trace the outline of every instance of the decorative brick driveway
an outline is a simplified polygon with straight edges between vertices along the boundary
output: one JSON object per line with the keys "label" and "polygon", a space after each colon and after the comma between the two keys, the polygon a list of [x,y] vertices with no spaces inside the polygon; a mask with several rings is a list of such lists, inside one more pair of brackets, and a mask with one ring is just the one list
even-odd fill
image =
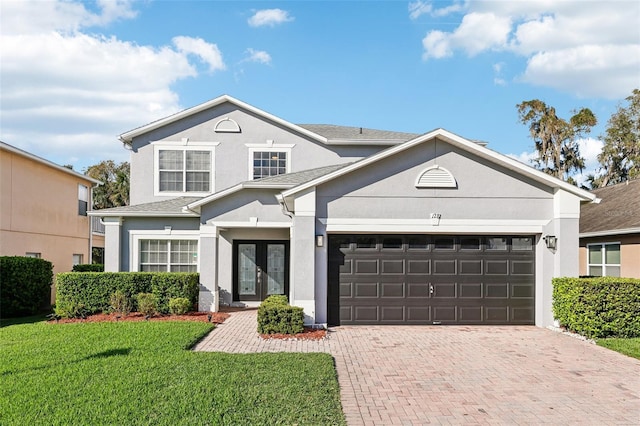
{"label": "decorative brick driveway", "polygon": [[533,327],[398,326],[358,327],[336,327],[330,331],[329,338],[321,342],[301,341],[263,341],[256,333],[256,311],[243,311],[230,314],[230,318],[197,345],[196,350],[243,353],[264,351],[329,352],[335,357],[343,408],[349,425],[492,424],[640,424],[640,361],[550,330]]}

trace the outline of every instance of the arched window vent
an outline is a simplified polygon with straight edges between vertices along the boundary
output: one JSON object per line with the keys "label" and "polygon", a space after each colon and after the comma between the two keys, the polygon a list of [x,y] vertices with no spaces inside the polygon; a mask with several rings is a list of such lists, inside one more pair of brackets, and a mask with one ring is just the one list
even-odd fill
{"label": "arched window vent", "polygon": [[457,188],[457,183],[451,172],[441,166],[435,165],[429,167],[421,172],[417,178],[415,186],[419,188]]}
{"label": "arched window vent", "polygon": [[225,117],[217,122],[213,130],[218,133],[240,133],[241,131],[240,127],[237,122],[232,119]]}

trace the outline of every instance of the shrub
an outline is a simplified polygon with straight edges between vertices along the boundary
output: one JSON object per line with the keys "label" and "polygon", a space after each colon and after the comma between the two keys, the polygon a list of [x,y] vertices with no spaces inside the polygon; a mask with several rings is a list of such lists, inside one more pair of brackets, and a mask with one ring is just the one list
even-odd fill
{"label": "shrub", "polygon": [[78,264],[73,266],[72,271],[73,272],[104,272],[104,265],[102,264]]}
{"label": "shrub", "polygon": [[169,313],[169,299],[176,298],[182,297],[188,299],[193,305],[197,302],[199,291],[199,274],[195,273],[154,273],[151,282],[151,292],[157,296],[158,300],[158,310],[162,313]]}
{"label": "shrub", "polygon": [[132,308],[132,302],[130,297],[120,290],[115,290],[117,291],[110,296],[110,304],[112,309],[116,312],[124,316],[127,316],[131,312]]}
{"label": "shrub", "polygon": [[554,316],[560,321],[561,325],[572,331],[591,338],[618,337],[640,337],[640,279],[608,277],[598,277],[596,278],[554,278],[553,283],[553,306]]}
{"label": "shrub", "polygon": [[2,256],[0,260],[0,315],[5,318],[28,315],[34,315],[50,304],[51,287],[53,275],[52,271],[53,267],[52,263],[43,259],[15,256]]}
{"label": "shrub", "polygon": [[171,298],[169,301],[169,312],[173,315],[182,315],[186,313],[191,309],[192,305],[188,298]]}
{"label": "shrub", "polygon": [[72,272],[57,274],[56,313],[62,317],[68,303],[83,304],[88,314],[108,311],[111,307],[111,295],[118,291],[122,292],[132,303],[132,310],[139,310],[134,296],[140,293],[155,293],[159,306],[165,306],[168,313],[168,302],[170,298],[185,297],[193,304],[197,302],[199,277],[198,273],[161,273],[139,272],[105,272],[101,273],[89,272]]}
{"label": "shrub", "polygon": [[88,311],[84,304],[78,303],[74,301],[67,301],[56,305],[55,315],[59,317],[70,318],[84,318],[88,315]]}
{"label": "shrub", "polygon": [[304,329],[304,313],[302,308],[288,305],[286,296],[270,296],[262,302],[258,310],[258,333],[263,334],[273,334],[277,333],[288,334],[292,334],[301,333]]}
{"label": "shrub", "polygon": [[149,293],[139,293],[137,296],[138,307],[138,311],[143,314],[147,316],[153,316],[157,311],[157,298],[155,294]]}

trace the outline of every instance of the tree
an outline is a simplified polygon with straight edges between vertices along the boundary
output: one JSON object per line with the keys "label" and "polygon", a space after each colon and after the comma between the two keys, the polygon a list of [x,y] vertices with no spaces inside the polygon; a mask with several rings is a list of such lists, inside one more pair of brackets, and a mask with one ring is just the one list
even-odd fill
{"label": "tree", "polygon": [[634,89],[631,96],[626,98],[627,106],[618,106],[617,110],[608,121],[605,135],[600,137],[604,144],[603,149],[598,158],[600,165],[600,175],[588,177],[593,188],[602,187],[640,177],[640,90]]}
{"label": "tree", "polygon": [[574,171],[580,171],[584,169],[584,160],[579,151],[578,141],[584,134],[589,133],[591,129],[597,122],[595,115],[588,108],[583,108],[577,112],[567,121],[557,116],[554,108],[539,100],[525,101],[517,105],[520,122],[529,126],[530,135],[534,141],[537,153],[536,166],[541,170],[555,177],[573,182],[569,175]]}
{"label": "tree", "polygon": [[94,188],[93,193],[93,208],[100,209],[129,205],[129,188],[130,166],[128,162],[117,164],[112,160],[106,160],[89,167],[85,170],[85,174],[104,183]]}

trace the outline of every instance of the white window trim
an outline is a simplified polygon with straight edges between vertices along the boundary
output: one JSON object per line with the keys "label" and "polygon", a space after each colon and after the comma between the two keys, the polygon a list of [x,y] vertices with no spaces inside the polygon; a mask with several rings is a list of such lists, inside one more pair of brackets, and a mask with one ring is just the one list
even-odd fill
{"label": "white window trim", "polygon": [[[621,275],[622,257],[622,244],[618,241],[610,241],[612,242],[593,243],[587,244],[586,249],[587,247],[587,257],[586,261],[587,265],[587,275],[591,275],[590,270],[592,266],[597,266],[602,267],[602,275],[603,277],[607,276],[607,267],[611,266],[620,268],[620,273]],[[615,244],[619,245],[620,251],[620,263],[616,264],[606,264],[606,256],[605,245],[613,245]],[[600,246],[602,262],[598,264],[590,263],[590,246]]]}
{"label": "white window trim", "polygon": [[263,152],[267,151],[272,152],[285,152],[287,156],[286,173],[290,173],[292,160],[291,152],[295,144],[277,144],[272,140],[268,140],[263,144],[249,143],[244,145],[249,148],[248,159],[248,180],[254,180],[253,173],[253,156],[255,152]]}
{"label": "white window trim", "polygon": [[[154,174],[153,178],[154,184],[154,196],[192,196],[196,197],[209,195],[214,192],[215,176],[215,149],[221,142],[207,142],[199,141],[197,142],[189,141],[188,138],[184,138],[180,141],[156,141],[151,143],[154,149]],[[159,190],[159,153],[161,150],[204,151],[209,151],[211,155],[210,186],[210,191],[206,192],[201,191],[199,192],[173,191],[171,192]]]}
{"label": "white window trim", "polygon": [[173,231],[168,225],[164,231],[156,230],[143,231],[143,230],[130,231],[130,263],[129,270],[132,272],[139,272],[140,246],[140,241],[153,239],[162,240],[190,240],[198,242],[197,253],[196,271],[200,273],[200,256],[201,244],[198,232],[190,231]]}

